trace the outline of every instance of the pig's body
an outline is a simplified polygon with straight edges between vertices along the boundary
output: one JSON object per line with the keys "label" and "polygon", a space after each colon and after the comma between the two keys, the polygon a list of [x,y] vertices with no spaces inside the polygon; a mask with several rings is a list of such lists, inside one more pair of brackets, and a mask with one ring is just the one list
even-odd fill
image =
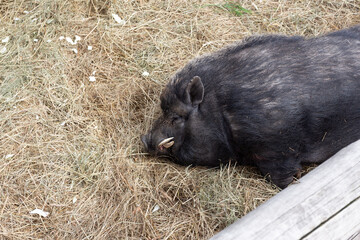
{"label": "pig's body", "polygon": [[[230,46],[217,52],[194,59],[174,75],[164,90],[161,97],[161,106],[164,114],[155,124],[150,133],[142,139],[150,153],[169,155],[178,163],[186,164],[215,166],[231,157],[239,162],[257,165],[263,174],[269,174],[272,181],[280,187],[286,187],[301,168],[300,162],[322,162],[342,148],[360,138],[360,26],[316,38],[306,39],[299,37],[290,37],[274,35],[249,38],[241,43]],[[163,147],[158,145],[162,140],[174,136],[174,142]]]}

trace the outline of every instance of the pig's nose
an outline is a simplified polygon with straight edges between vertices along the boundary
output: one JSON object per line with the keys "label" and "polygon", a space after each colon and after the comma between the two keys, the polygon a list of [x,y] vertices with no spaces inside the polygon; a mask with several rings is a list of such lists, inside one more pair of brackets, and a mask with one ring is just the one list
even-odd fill
{"label": "pig's nose", "polygon": [[148,135],[142,135],[141,138],[141,140],[144,146],[145,151],[148,151],[148,142],[147,144]]}

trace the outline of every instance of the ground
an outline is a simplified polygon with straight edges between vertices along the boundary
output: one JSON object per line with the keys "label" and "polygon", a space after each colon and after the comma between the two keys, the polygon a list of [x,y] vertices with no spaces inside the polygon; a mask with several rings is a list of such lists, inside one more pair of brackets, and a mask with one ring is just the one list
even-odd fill
{"label": "ground", "polygon": [[[163,159],[149,158],[142,150],[139,136],[147,130],[159,113],[159,94],[171,75],[193,57],[209,52],[253,34],[277,33],[310,37],[360,23],[360,0],[248,1],[166,1],[144,0],[133,1],[99,0],[2,0],[0,6],[0,239],[206,239],[276,194],[279,190],[264,180],[254,168],[231,165],[216,169],[180,167]],[[29,212],[38,209],[50,213],[45,217]]]}

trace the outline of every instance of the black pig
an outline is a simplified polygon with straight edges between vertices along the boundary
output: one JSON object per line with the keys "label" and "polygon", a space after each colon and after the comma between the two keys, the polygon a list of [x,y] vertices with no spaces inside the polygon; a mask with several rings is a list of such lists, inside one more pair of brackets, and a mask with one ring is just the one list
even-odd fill
{"label": "black pig", "polygon": [[227,161],[231,158],[243,164],[255,164],[264,175],[268,175],[275,184],[282,188],[286,187],[300,171],[302,162],[322,162],[350,143],[360,139],[360,25],[351,28],[331,33],[323,36],[307,39],[298,36],[292,37],[273,35],[252,37],[211,54],[204,55],[191,61],[174,75],[161,94],[161,106],[163,114],[155,123],[152,130],[146,135],[141,137],[146,149],[150,154],[170,156],[177,163],[189,165],[202,165],[215,166]]}

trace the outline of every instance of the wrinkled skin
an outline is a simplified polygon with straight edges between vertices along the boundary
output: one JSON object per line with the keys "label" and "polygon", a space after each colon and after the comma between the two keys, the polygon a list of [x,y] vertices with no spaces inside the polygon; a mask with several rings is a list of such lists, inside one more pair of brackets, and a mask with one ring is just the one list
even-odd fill
{"label": "wrinkled skin", "polygon": [[147,152],[153,155],[168,156],[179,164],[217,166],[222,162],[226,162],[231,158],[242,164],[254,164],[277,185],[282,188],[286,187],[301,170],[301,163],[308,162],[319,163],[326,160],[342,148],[360,138],[360,25],[320,37],[308,39],[275,35],[252,37],[214,53],[202,56],[191,61],[174,75],[161,94],[161,106],[163,114],[155,123],[149,133],[141,137]]}

